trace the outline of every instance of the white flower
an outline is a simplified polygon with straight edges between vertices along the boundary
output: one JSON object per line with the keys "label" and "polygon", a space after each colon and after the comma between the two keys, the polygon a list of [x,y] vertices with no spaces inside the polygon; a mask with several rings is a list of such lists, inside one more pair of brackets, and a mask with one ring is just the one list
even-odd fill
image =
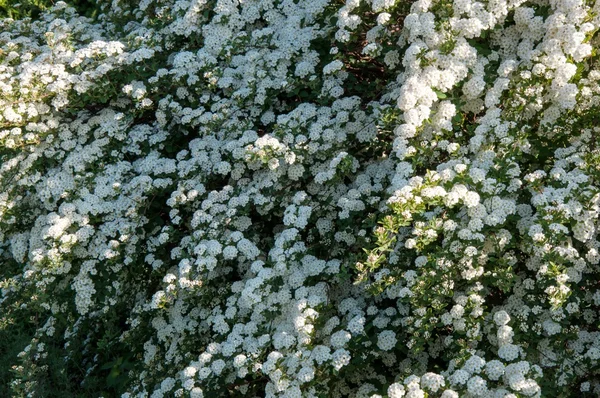
{"label": "white flower", "polygon": [[505,367],[504,367],[503,363],[497,360],[493,360],[486,363],[485,372],[489,379],[492,380],[499,380],[501,376],[505,373],[504,372]]}
{"label": "white flower", "polygon": [[334,369],[339,370],[350,363],[351,356],[349,351],[339,348],[341,349],[336,350],[331,356],[331,358]]}
{"label": "white flower", "polygon": [[580,391],[583,392],[588,392],[590,389],[590,383],[588,382],[583,382],[580,387]]}
{"label": "white flower", "polygon": [[443,376],[432,373],[425,373],[421,378],[421,385],[422,387],[435,393],[446,384],[445,383]]}
{"label": "white flower", "polygon": [[470,376],[469,373],[464,370],[460,369],[458,369],[451,375],[450,380],[452,384],[456,385],[460,385],[464,384],[468,381]]}
{"label": "white flower", "polygon": [[512,361],[518,358],[520,352],[519,347],[516,346],[512,344],[504,344],[499,348],[498,352],[498,356],[503,359],[507,361]]}
{"label": "white flower", "polygon": [[404,397],[406,393],[405,389],[403,385],[399,383],[393,383],[388,387],[387,392],[388,396],[391,398],[400,398]]}
{"label": "white flower", "polygon": [[465,193],[463,200],[466,206],[470,208],[473,207],[477,206],[479,204],[480,198],[479,194],[473,191],[468,191],[470,192]]}
{"label": "white flower", "polygon": [[343,63],[339,60],[335,60],[323,67],[323,73],[326,74],[331,74],[339,70],[343,67]]}
{"label": "white flower", "polygon": [[478,376],[477,376],[470,378],[467,384],[467,391],[475,396],[480,396],[484,395],[487,391],[487,384],[485,380]]}
{"label": "white flower", "polygon": [[344,346],[350,339],[351,335],[348,331],[342,330],[339,331],[331,335],[331,345],[335,348],[340,348]]}
{"label": "white flower", "polygon": [[378,334],[377,345],[380,349],[384,351],[388,351],[394,348],[397,342],[396,335],[393,331],[389,330],[385,330]]}
{"label": "white flower", "polygon": [[494,321],[498,326],[507,325],[510,320],[511,319],[509,315],[506,311],[502,310],[497,312],[494,315]]}
{"label": "white flower", "polygon": [[405,246],[407,249],[411,249],[415,248],[416,244],[416,240],[411,238],[412,239],[407,239],[405,242]]}

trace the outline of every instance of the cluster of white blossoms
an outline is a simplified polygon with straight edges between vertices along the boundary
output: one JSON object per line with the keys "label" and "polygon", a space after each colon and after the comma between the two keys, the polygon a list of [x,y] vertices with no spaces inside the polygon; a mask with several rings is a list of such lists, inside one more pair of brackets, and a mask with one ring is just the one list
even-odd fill
{"label": "cluster of white blossoms", "polygon": [[[3,20],[0,46],[0,358],[11,366],[7,390],[14,396],[41,396],[50,388],[68,395],[134,398],[247,396],[251,397],[500,398],[590,396],[600,395],[600,243],[598,239],[600,210],[600,53],[600,2],[577,0],[418,0],[412,3],[393,0],[114,0],[92,21],[60,1],[38,20]],[[3,354],[2,343],[17,347],[18,355]]]}

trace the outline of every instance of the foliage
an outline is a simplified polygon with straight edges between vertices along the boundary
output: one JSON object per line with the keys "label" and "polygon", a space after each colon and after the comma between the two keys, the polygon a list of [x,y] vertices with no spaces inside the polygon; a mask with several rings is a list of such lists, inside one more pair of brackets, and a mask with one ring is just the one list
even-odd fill
{"label": "foliage", "polygon": [[[47,10],[55,4],[55,0],[25,0],[21,1],[11,0],[0,0],[0,18],[7,18],[18,19],[28,17],[35,19],[39,18],[40,14],[41,13]],[[98,6],[99,2],[87,0],[71,0],[66,3],[77,9],[80,14],[89,17],[95,17],[99,10]]]}
{"label": "foliage", "polygon": [[1,4],[0,69],[0,396],[10,397],[338,397],[566,397],[600,395],[600,263],[598,225],[600,210],[600,133],[599,4],[582,0],[531,1],[365,0],[159,0],[57,3],[34,1]]}

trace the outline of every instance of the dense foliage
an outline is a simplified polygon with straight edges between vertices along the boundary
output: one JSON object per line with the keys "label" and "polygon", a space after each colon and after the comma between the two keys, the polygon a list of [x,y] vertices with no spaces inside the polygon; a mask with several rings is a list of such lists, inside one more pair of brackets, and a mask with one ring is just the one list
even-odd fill
{"label": "dense foliage", "polygon": [[[0,18],[10,18],[17,19],[27,17],[34,18],[38,18],[42,12],[46,11],[57,2],[53,0],[25,0],[17,2],[13,0],[0,0]],[[101,5],[97,2],[92,0],[71,0],[67,3],[76,9],[79,14],[89,17],[93,17],[97,15]]]}
{"label": "dense foliage", "polygon": [[0,23],[0,397],[371,397],[591,397],[600,395],[600,149],[600,69],[598,47],[600,4],[589,0],[416,0],[116,0],[96,4],[80,1],[78,11],[59,1],[47,10],[41,1],[35,13],[12,14]]}

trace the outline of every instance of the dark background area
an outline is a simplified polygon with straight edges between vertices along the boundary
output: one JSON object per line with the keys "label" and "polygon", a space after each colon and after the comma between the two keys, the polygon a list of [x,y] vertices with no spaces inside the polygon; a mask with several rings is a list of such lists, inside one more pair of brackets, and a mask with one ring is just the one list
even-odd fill
{"label": "dark background area", "polygon": [[[11,18],[16,19],[28,17],[34,19],[38,18],[41,12],[55,4],[58,0],[0,0],[0,18]],[[76,9],[82,15],[93,18],[98,14],[100,7],[102,1],[84,0],[66,0],[65,2]]]}

